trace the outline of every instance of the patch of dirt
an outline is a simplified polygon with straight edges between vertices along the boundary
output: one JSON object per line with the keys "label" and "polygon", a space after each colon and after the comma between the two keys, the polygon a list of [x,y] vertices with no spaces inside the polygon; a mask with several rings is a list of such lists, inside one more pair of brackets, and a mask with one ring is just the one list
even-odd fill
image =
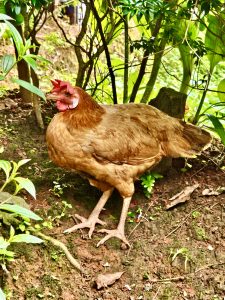
{"label": "patch of dirt", "polygon": [[[60,299],[71,300],[102,299],[106,300],[125,299],[169,299],[223,300],[225,293],[225,232],[224,228],[225,210],[225,193],[217,196],[203,196],[201,192],[207,188],[215,189],[225,186],[225,173],[215,164],[217,155],[221,154],[222,149],[210,156],[208,151],[200,158],[190,161],[192,167],[186,172],[172,170],[161,180],[157,181],[152,197],[148,199],[144,197],[141,186],[137,182],[136,191],[130,209],[135,215],[138,208],[142,209],[143,215],[138,224],[133,218],[129,217],[126,226],[126,232],[132,247],[127,250],[122,250],[118,240],[110,240],[103,246],[96,248],[96,244],[103,236],[95,231],[92,240],[87,239],[87,229],[66,235],[61,234],[65,229],[72,226],[74,222],[70,216],[76,213],[88,216],[98,200],[100,193],[83,179],[72,172],[66,171],[54,166],[48,158],[44,133],[37,128],[33,113],[29,107],[23,107],[18,97],[13,100],[19,105],[7,107],[0,111],[0,145],[4,146],[4,152],[0,154],[1,159],[18,161],[23,158],[31,158],[31,162],[21,169],[21,175],[26,176],[34,182],[37,190],[37,200],[33,200],[25,193],[21,193],[30,204],[32,209],[47,221],[49,216],[59,216],[63,208],[63,200],[71,203],[73,208],[67,211],[64,217],[54,220],[52,229],[47,229],[43,232],[65,243],[70,251],[81,264],[85,271],[82,275],[73,267],[60,249],[48,243],[36,246],[24,244],[18,244],[13,248],[16,253],[16,259],[8,266],[10,273],[4,276],[5,289],[11,295],[10,299],[16,300],[29,299]],[[107,222],[107,229],[116,227],[121,210],[122,202],[118,194],[114,193],[106,205],[106,209],[101,215],[103,220]],[[164,209],[166,200],[187,187],[198,183],[199,187],[192,194],[190,200],[169,210]],[[124,271],[120,279],[110,286],[99,290],[96,289],[95,280],[100,273],[112,273]],[[57,197],[54,180],[60,184],[62,194]],[[44,110],[46,123],[49,119],[50,111]],[[221,167],[225,165],[224,159],[220,163]]]}

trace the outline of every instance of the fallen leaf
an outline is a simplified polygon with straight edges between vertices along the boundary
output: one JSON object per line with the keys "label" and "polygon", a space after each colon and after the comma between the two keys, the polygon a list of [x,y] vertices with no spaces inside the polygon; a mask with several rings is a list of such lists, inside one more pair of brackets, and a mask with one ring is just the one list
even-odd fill
{"label": "fallen leaf", "polygon": [[103,287],[107,287],[113,284],[116,280],[120,279],[120,278],[124,272],[115,272],[117,273],[100,274],[98,275],[96,280],[97,288],[98,289],[102,288]]}
{"label": "fallen leaf", "polygon": [[199,184],[195,184],[195,185],[186,187],[180,192],[169,199],[166,204],[166,210],[167,210],[173,207],[178,204],[183,203],[189,200],[191,195],[195,189],[197,189],[199,186]]}

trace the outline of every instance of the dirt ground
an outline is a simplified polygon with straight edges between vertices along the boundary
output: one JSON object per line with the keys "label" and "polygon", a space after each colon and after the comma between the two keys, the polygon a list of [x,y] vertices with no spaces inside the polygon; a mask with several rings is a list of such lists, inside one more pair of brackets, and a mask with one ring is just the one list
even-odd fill
{"label": "dirt ground", "polygon": [[[7,107],[2,107],[0,111],[0,145],[5,149],[0,155],[0,159],[4,159],[17,161],[24,158],[31,158],[30,164],[20,170],[22,175],[32,180],[37,189],[37,200],[33,200],[25,193],[20,194],[29,202],[32,209],[46,221],[52,220],[53,228],[43,230],[44,233],[65,243],[72,254],[80,263],[85,271],[82,275],[70,263],[63,252],[58,248],[47,242],[39,245],[18,244],[13,248],[16,253],[16,260],[8,265],[10,273],[3,276],[4,287],[11,299],[15,300],[30,299],[58,299],[71,300],[102,299],[107,300],[114,299],[160,299],[177,300],[184,299],[221,300],[225,299],[225,194],[213,195],[202,195],[203,190],[225,187],[225,174],[221,167],[225,165],[223,147],[217,143],[197,159],[188,161],[193,166],[183,173],[179,169],[173,169],[162,179],[156,182],[151,199],[144,197],[141,185],[137,182],[136,191],[130,209],[131,214],[127,221],[126,230],[131,245],[130,249],[122,250],[120,241],[112,239],[97,249],[96,244],[103,236],[95,231],[92,240],[88,239],[86,228],[64,236],[63,231],[74,224],[74,220],[71,216],[76,213],[88,216],[100,196],[99,191],[89,185],[87,181],[74,173],[60,169],[52,164],[48,157],[45,140],[45,134],[37,128],[32,110],[29,106],[23,106],[18,97],[11,93],[8,97],[0,98],[0,103],[12,103]],[[107,228],[115,228],[119,218],[122,202],[118,194],[114,192],[101,216],[107,223]],[[189,201],[168,210],[164,209],[168,199],[185,188],[199,183],[198,188],[192,193]],[[95,283],[98,274],[125,272],[113,285],[98,290]],[[65,216],[57,218],[63,212],[63,201],[72,204],[72,209],[67,208]],[[44,110],[45,123],[49,122],[51,110]],[[137,220],[138,210],[142,209],[142,217]]]}

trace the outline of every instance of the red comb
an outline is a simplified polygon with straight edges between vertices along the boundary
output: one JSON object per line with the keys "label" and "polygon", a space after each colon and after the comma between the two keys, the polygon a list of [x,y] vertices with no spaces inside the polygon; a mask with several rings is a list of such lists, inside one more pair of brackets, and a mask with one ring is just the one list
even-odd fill
{"label": "red comb", "polygon": [[52,92],[57,92],[61,91],[61,90],[66,88],[66,91],[71,94],[72,94],[74,93],[74,89],[69,82],[62,81],[58,79],[54,80],[51,80],[52,84],[53,84],[53,88]]}

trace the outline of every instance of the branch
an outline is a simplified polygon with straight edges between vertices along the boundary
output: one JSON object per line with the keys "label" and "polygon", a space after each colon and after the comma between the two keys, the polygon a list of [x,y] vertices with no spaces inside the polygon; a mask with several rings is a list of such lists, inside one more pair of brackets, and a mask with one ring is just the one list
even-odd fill
{"label": "branch", "polygon": [[35,236],[36,235],[47,241],[52,243],[55,246],[59,247],[65,254],[70,263],[77,269],[82,273],[84,272],[81,266],[78,262],[72,255],[69,251],[65,244],[51,237],[47,236],[44,234],[40,232],[36,232],[35,230],[31,230],[35,232]]}

